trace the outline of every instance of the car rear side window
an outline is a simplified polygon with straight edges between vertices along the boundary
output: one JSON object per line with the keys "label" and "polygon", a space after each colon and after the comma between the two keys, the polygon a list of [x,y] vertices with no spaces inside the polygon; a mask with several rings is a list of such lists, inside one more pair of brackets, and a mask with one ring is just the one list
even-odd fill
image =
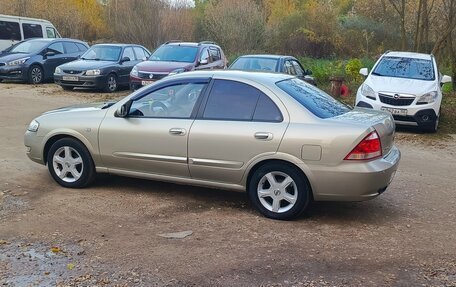
{"label": "car rear side window", "polygon": [[88,50],[88,49],[85,45],[78,43],[76,43],[77,46],[79,50],[80,51],[84,52]]}
{"label": "car rear side window", "polygon": [[20,28],[19,23],[6,21],[0,21],[0,39],[3,40],[21,40]]}
{"label": "car rear side window", "polygon": [[135,53],[138,60],[141,60],[148,57],[148,55],[144,49],[139,47],[135,47],[133,48]]}
{"label": "car rear side window", "polygon": [[295,78],[290,79],[277,82],[276,85],[285,92],[292,97],[313,114],[320,118],[329,118],[344,114],[350,111],[351,109],[324,92],[313,86],[304,82],[305,81]]}
{"label": "car rear side window", "polygon": [[[235,81],[223,80],[216,80],[211,90],[205,110],[203,114],[204,119],[226,120],[249,121],[255,120],[262,121],[281,121],[282,117],[278,109],[267,96],[257,89],[249,85]],[[276,114],[266,114],[271,111]]]}
{"label": "car rear side window", "polygon": [[126,47],[123,53],[123,57],[122,55],[123,58],[127,57],[131,60],[130,61],[136,60],[135,55],[132,48],[131,47],[127,47],[127,49]]}
{"label": "car rear side window", "polygon": [[38,24],[33,24],[23,23],[22,25],[24,37],[24,39],[35,38],[42,38],[43,36],[42,26]]}
{"label": "car rear side window", "polygon": [[79,51],[79,50],[75,43],[69,42],[64,42],[63,44],[65,48],[66,52],[66,53],[70,54],[74,53],[78,53]]}

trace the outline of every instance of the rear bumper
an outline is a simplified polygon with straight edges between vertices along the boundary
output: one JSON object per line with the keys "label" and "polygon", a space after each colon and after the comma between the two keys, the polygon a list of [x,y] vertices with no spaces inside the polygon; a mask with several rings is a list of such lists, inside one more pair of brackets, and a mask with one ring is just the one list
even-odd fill
{"label": "rear bumper", "polygon": [[28,68],[23,66],[1,66],[0,69],[0,79],[5,80],[7,80],[26,81],[28,77]]}
{"label": "rear bumper", "polygon": [[107,75],[89,76],[83,76],[75,75],[78,79],[77,81],[73,81],[63,80],[64,75],[60,74],[54,74],[54,79],[55,83],[61,86],[75,87],[79,87],[97,89],[101,89],[105,87],[106,85],[107,79]]}
{"label": "rear bumper", "polygon": [[385,191],[393,179],[397,170],[401,156],[400,150],[393,146],[389,153],[382,158],[367,162],[357,161],[345,161],[340,165],[332,168],[313,166],[311,167],[312,173],[311,183],[313,191],[314,199],[318,201],[362,201],[374,198]]}

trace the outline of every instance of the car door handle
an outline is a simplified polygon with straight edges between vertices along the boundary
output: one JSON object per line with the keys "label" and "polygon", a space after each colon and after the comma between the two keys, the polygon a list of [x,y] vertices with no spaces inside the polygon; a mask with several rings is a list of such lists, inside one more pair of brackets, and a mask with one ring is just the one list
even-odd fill
{"label": "car door handle", "polygon": [[254,137],[259,140],[272,140],[273,138],[273,134],[268,132],[259,132],[255,133]]}
{"label": "car door handle", "polygon": [[170,134],[173,135],[181,135],[181,136],[186,134],[186,130],[182,128],[171,128],[169,131]]}

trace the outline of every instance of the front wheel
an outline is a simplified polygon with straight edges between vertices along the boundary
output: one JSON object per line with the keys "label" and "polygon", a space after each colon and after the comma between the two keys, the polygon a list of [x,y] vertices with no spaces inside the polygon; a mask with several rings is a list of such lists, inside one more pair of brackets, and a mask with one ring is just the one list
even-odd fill
{"label": "front wheel", "polygon": [[118,86],[117,78],[115,74],[109,74],[107,77],[106,85],[105,86],[104,91],[110,93],[114,92],[117,90]]}
{"label": "front wheel", "polygon": [[440,114],[438,115],[437,115],[433,123],[432,124],[425,128],[424,129],[425,132],[434,133],[436,133],[438,129],[439,123]]}
{"label": "front wheel", "polygon": [[48,153],[47,162],[48,169],[54,180],[62,186],[72,188],[81,188],[90,184],[95,177],[95,167],[91,155],[85,146],[77,140],[70,138],[65,138],[57,141],[52,145]]}
{"label": "front wheel", "polygon": [[272,163],[259,167],[252,176],[248,188],[248,194],[253,206],[261,213],[265,216],[273,219],[286,220],[295,218],[305,211],[309,204],[311,198],[309,185],[301,172],[300,172],[293,166],[281,163]]}
{"label": "front wheel", "polygon": [[28,78],[28,82],[31,84],[39,84],[43,82],[44,78],[44,74],[43,70],[40,66],[36,65],[32,65],[29,70]]}

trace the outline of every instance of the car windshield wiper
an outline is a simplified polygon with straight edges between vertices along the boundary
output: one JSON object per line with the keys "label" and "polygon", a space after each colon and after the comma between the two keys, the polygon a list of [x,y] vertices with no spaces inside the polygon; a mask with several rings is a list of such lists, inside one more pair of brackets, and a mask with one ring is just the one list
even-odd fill
{"label": "car windshield wiper", "polygon": [[370,73],[373,75],[379,76],[383,76],[384,75],[374,72]]}
{"label": "car windshield wiper", "polygon": [[110,107],[116,103],[117,102],[114,101],[110,102],[106,102],[102,105],[101,109],[105,109]]}

